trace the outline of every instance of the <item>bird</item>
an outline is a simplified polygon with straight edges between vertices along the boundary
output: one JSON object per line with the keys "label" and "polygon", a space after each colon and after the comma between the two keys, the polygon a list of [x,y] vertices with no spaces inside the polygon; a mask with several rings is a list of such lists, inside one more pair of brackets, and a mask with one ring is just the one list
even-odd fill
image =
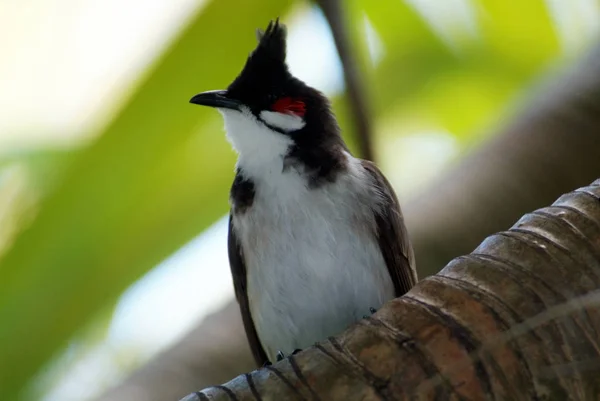
{"label": "bird", "polygon": [[189,103],[216,108],[222,115],[227,138],[237,155],[235,174],[229,197],[228,255],[235,293],[249,345],[258,368],[283,359],[341,332],[355,322],[373,313],[387,301],[405,294],[417,281],[414,255],[397,197],[390,183],[373,162],[354,157],[345,143],[329,100],[324,94],[292,75],[286,61],[287,27],[277,19],[269,22],[266,30],[257,30],[258,45],[248,56],[242,70],[225,90],[210,90],[193,96]]}

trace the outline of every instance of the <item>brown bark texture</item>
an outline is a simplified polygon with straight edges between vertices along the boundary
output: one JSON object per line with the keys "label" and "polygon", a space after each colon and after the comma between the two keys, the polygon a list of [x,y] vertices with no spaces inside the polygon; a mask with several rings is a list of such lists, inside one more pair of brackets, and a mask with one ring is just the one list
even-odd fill
{"label": "brown bark texture", "polygon": [[186,397],[184,401],[332,400],[597,400],[600,396],[600,179],[592,184],[562,196],[551,206],[526,214],[508,230],[489,236],[472,253],[454,259],[441,272],[422,281],[404,296],[389,302],[373,316],[360,321],[341,334],[271,366],[238,377],[224,385],[211,387]]}
{"label": "brown bark texture", "polygon": [[[487,142],[462,159],[459,163],[403,206],[421,277],[433,274],[453,258],[472,251],[484,237],[507,227],[524,213],[548,204],[562,194],[590,182],[600,175],[600,63],[600,45],[597,45],[588,55],[558,81],[537,92],[528,102],[528,106]],[[97,401],[160,401],[177,399],[190,392],[206,386],[221,383],[236,375],[253,368],[252,359],[246,341],[236,303],[232,301],[227,307],[204,320],[178,343],[160,354],[151,362],[133,374],[119,385],[105,393]]]}

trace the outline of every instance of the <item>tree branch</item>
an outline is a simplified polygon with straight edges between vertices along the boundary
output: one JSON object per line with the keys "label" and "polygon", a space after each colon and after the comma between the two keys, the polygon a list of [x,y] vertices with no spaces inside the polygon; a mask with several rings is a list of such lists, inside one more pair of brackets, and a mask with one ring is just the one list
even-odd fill
{"label": "tree branch", "polygon": [[323,12],[326,19],[328,21],[340,60],[343,67],[346,90],[346,97],[349,103],[351,120],[353,123],[353,130],[357,137],[360,151],[360,157],[369,160],[374,160],[374,152],[372,144],[372,129],[371,116],[369,110],[368,94],[366,90],[364,81],[361,70],[348,33],[348,28],[344,16],[344,10],[340,0],[315,0]]}
{"label": "tree branch", "polygon": [[528,400],[546,398],[566,400],[576,394],[578,399],[599,399],[600,383],[597,379],[600,366],[600,179],[594,184],[563,196],[551,206],[524,216],[509,230],[489,237],[471,254],[454,260],[439,273],[422,281],[404,296],[388,303],[372,317],[362,320],[341,334],[274,365],[236,378],[223,386],[212,387],[188,396],[185,400],[262,400],[315,399],[336,401],[392,399],[397,400],[431,400],[443,398]]}

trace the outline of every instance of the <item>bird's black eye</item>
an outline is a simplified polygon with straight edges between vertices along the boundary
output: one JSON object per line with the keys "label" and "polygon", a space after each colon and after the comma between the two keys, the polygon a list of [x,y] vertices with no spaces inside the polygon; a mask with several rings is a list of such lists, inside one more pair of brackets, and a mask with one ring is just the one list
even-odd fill
{"label": "bird's black eye", "polygon": [[278,99],[272,104],[271,108],[272,110],[280,113],[291,114],[303,117],[306,112],[306,108],[305,104],[301,99],[289,97],[283,97]]}

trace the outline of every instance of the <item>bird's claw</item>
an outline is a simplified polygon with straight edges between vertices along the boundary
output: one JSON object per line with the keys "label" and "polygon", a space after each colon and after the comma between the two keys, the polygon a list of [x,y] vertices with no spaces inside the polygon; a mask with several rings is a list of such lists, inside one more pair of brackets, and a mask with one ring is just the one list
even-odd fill
{"label": "bird's claw", "polygon": [[[282,351],[278,351],[276,355],[276,361],[278,362],[286,358],[286,356]],[[299,349],[294,349],[292,353],[289,355],[294,355],[303,350]]]}
{"label": "bird's claw", "polygon": [[[369,309],[372,315],[373,314],[377,312],[377,311],[378,310],[372,307],[369,308]],[[364,320],[365,319],[369,317],[369,315],[363,315]]]}

